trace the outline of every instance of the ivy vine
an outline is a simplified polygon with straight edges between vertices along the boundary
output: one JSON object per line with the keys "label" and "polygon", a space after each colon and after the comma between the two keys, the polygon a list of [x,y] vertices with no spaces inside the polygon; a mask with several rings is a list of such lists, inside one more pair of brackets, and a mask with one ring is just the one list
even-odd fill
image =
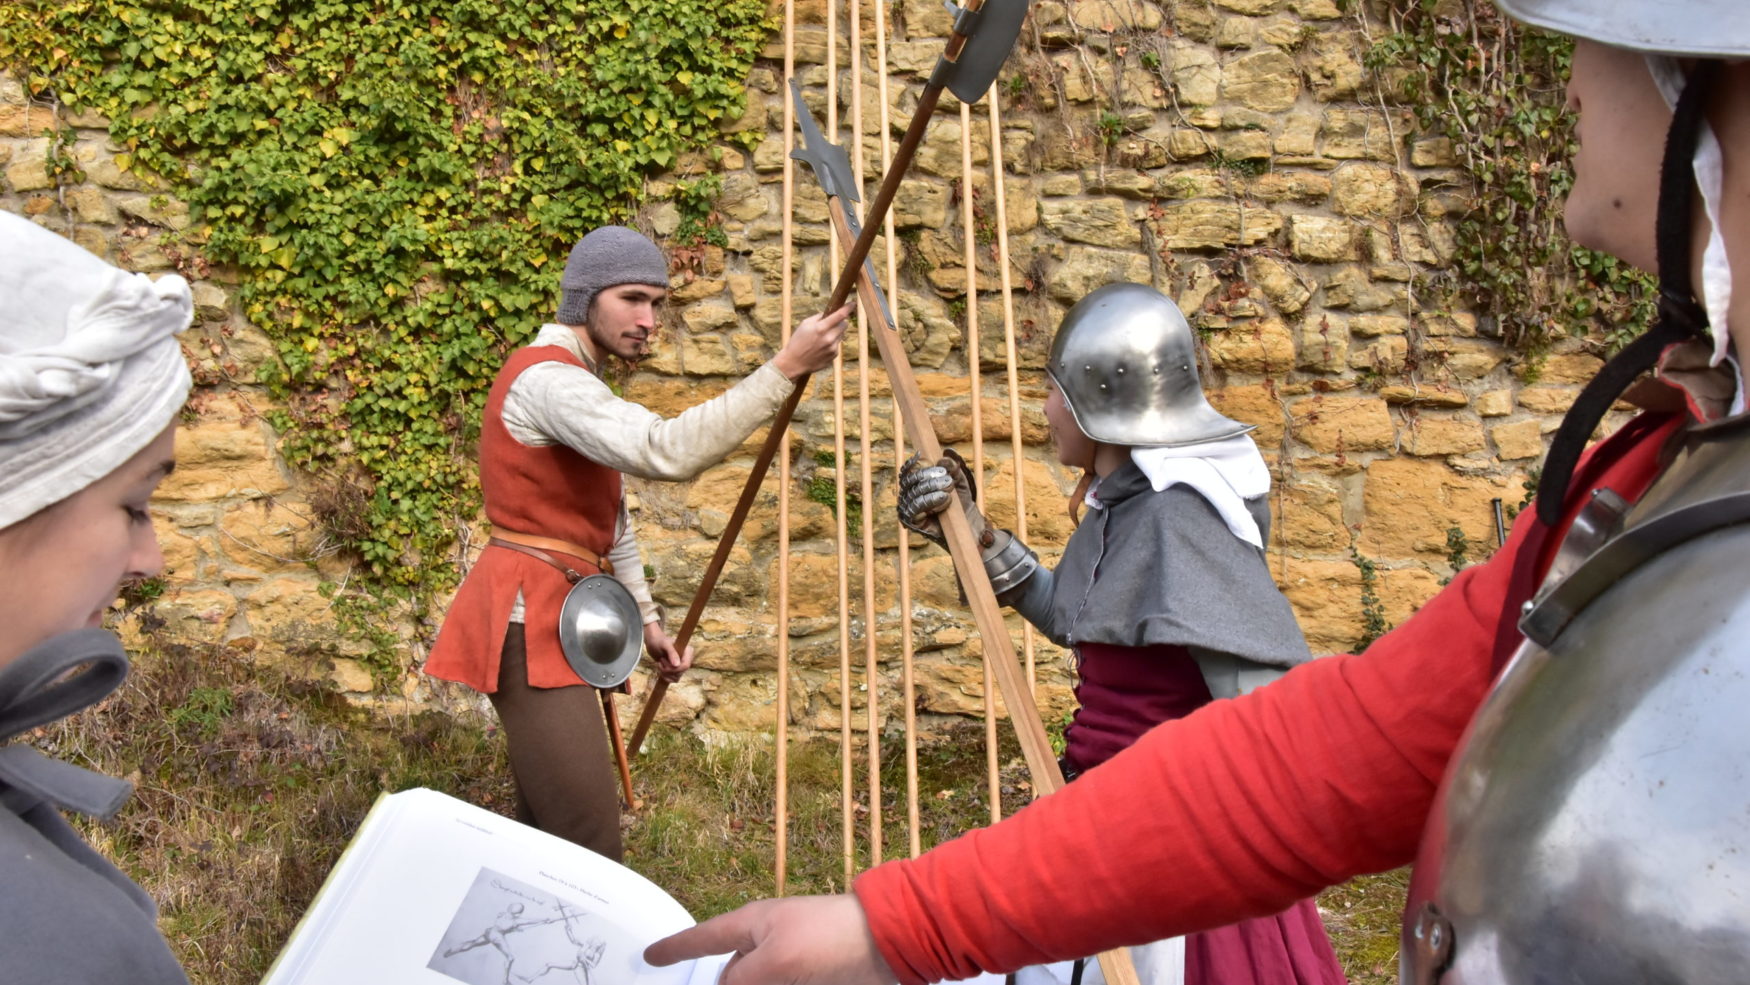
{"label": "ivy vine", "polygon": [[1397,81],[1389,95],[1414,108],[1422,135],[1447,137],[1474,186],[1475,207],[1457,221],[1455,261],[1441,274],[1444,289],[1496,317],[1504,343],[1531,357],[1531,372],[1552,341],[1564,337],[1589,337],[1613,353],[1647,328],[1656,310],[1655,279],[1606,255],[1574,245],[1563,233],[1558,210],[1573,181],[1571,116],[1564,109],[1564,88],[1572,53],[1572,39],[1513,24],[1488,0],[1388,0],[1387,13],[1393,29],[1367,52],[1367,67]]}
{"label": "ivy vine", "polygon": [[722,138],[720,126],[745,108],[744,80],[771,27],[762,0],[526,0],[13,0],[0,6],[0,60],[25,80],[32,95],[108,116],[121,167],[160,176],[189,204],[193,223],[185,235],[207,261],[236,269],[246,315],[275,341],[280,358],[262,377],[287,408],[275,417],[286,458],[312,478],[327,520],[362,562],[367,591],[415,599],[454,584],[447,557],[456,527],[478,507],[478,481],[469,455],[484,398],[503,355],[552,315],[564,252],[583,230],[630,217],[646,176]]}

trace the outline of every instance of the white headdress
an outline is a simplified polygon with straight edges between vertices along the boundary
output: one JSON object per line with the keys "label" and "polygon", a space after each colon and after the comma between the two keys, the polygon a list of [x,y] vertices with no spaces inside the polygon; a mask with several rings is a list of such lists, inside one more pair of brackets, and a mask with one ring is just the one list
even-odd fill
{"label": "white headdress", "polygon": [[60,236],[14,214],[0,211],[0,528],[7,527],[103,478],[145,446],[170,423],[186,399],[193,381],[174,335],[192,323],[193,304],[189,285],[178,275],[151,278],[120,270]]}

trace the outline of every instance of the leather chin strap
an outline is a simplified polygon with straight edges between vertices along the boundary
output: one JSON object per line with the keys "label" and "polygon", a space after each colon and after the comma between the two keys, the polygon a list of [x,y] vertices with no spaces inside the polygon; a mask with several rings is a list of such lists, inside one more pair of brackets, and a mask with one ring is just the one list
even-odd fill
{"label": "leather chin strap", "polygon": [[1657,323],[1612,358],[1583,389],[1556,432],[1543,471],[1536,503],[1537,518],[1552,528],[1560,521],[1573,471],[1590,438],[1608,410],[1635,379],[1655,366],[1667,347],[1695,336],[1708,336],[1708,319],[1692,288],[1692,216],[1696,188],[1693,159],[1705,118],[1705,109],[1722,65],[1716,60],[1702,60],[1692,70],[1677,103],[1664,148],[1655,234],[1660,288]]}

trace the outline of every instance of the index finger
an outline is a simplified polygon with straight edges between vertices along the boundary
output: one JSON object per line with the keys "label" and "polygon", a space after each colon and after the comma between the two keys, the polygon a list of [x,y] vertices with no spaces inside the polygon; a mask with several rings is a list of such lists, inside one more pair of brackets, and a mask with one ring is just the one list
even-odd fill
{"label": "index finger", "polygon": [[646,963],[659,967],[710,955],[751,950],[754,945],[750,923],[744,915],[747,907],[711,919],[653,943],[643,952]]}

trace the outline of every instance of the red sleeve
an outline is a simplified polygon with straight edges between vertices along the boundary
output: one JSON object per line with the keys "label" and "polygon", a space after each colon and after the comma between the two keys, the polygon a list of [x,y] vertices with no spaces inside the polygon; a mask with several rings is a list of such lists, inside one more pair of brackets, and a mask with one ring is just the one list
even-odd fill
{"label": "red sleeve", "polygon": [[[1384,870],[1411,862],[1436,788],[1469,720],[1489,690],[1495,634],[1510,591],[1514,564],[1535,528],[1528,510],[1504,546],[1485,564],[1466,570],[1404,625],[1376,641],[1362,656],[1333,656],[1300,666],[1275,683],[1237,700],[1216,702],[1185,718],[1161,724],[1112,760],[998,825],[972,832],[913,860],[892,862],[864,873],[853,885],[885,959],[907,985],[1078,957],[1270,914],[1357,874]],[[1682,420],[1647,419],[1619,433],[1620,447],[1599,456],[1580,491],[1606,484],[1634,500],[1658,472],[1658,450]],[[1571,496],[1568,523],[1586,495]]]}
{"label": "red sleeve", "polygon": [[1055,961],[1270,914],[1358,873],[1386,870],[1411,861],[1426,814],[1450,754],[1490,684],[1490,651],[1514,556],[1529,524],[1521,524],[1489,563],[1467,570],[1407,623],[1379,640],[1362,656],[1335,656],[1302,665],[1271,686],[1159,726],[1112,760],[992,828],[975,831],[914,860],[888,863],[863,874],[854,885],[885,958],[907,985]]}

